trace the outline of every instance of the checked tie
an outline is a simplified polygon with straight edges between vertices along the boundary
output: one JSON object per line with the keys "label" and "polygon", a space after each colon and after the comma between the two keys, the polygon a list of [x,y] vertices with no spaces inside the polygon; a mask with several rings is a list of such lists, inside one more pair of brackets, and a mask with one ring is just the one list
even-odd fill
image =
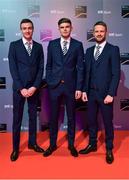
{"label": "checked tie", "polygon": [[68,42],[67,41],[63,41],[63,47],[62,52],[63,50],[63,55],[66,55],[67,51],[67,44]]}
{"label": "checked tie", "polygon": [[31,55],[31,51],[32,51],[31,47],[31,43],[30,42],[26,42],[27,47],[27,51],[29,55],[30,57]]}
{"label": "checked tie", "polygon": [[101,46],[98,45],[96,48],[96,52],[94,56],[95,60],[99,60],[98,59],[100,55],[100,50]]}

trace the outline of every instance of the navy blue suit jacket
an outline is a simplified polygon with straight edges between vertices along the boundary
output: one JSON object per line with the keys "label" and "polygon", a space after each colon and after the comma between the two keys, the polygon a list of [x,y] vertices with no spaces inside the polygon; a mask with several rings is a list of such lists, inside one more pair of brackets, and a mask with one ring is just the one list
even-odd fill
{"label": "navy blue suit jacket", "polygon": [[[117,91],[117,88],[119,83],[120,75],[120,57],[119,48],[108,43],[107,42],[99,58],[96,63],[96,73],[95,77],[96,87],[100,96],[104,97],[107,95],[115,96]],[[85,81],[83,89],[83,91],[88,93],[89,91],[90,86],[91,70],[91,65],[92,61],[94,58],[94,50],[95,46],[92,46],[86,50],[85,59]]]}
{"label": "navy blue suit jacket", "polygon": [[65,80],[65,84],[69,90],[74,90],[72,91],[78,90],[82,90],[83,76],[83,72],[84,66],[83,62],[84,58],[84,55],[82,43],[72,38],[71,39],[69,48],[67,53],[64,57],[63,54],[60,43],[60,38],[50,41],[50,42],[48,46],[47,65],[46,66],[46,79],[48,84],[50,88],[53,88],[57,86],[62,78],[63,77],[64,82]]}
{"label": "navy blue suit jacket", "polygon": [[34,41],[33,42],[33,46],[31,54],[31,56],[29,56],[25,47],[23,43],[22,39],[15,41],[10,43],[9,54],[8,56],[9,60],[9,64],[10,70],[13,80],[13,89],[18,91],[24,88],[34,87],[38,88],[40,86],[42,79],[44,62],[44,58],[42,45]]}

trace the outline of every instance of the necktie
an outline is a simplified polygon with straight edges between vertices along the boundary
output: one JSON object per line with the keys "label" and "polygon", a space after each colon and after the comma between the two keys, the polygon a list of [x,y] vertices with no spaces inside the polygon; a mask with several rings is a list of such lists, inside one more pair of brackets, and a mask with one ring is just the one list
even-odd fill
{"label": "necktie", "polygon": [[63,41],[63,47],[62,52],[63,50],[63,55],[66,55],[67,51],[67,44],[68,42],[67,41]]}
{"label": "necktie", "polygon": [[99,46],[96,46],[96,52],[94,56],[95,60],[99,60],[98,59],[100,55],[100,50],[101,46],[97,45]]}
{"label": "necktie", "polygon": [[30,42],[26,42],[27,47],[27,51],[29,55],[30,57],[31,55],[31,51],[32,51],[31,47],[31,43]]}

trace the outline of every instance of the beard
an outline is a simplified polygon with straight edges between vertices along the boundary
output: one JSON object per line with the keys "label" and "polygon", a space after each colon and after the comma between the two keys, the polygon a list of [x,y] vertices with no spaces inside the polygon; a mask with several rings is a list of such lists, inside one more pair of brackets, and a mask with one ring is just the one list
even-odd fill
{"label": "beard", "polygon": [[[102,38],[100,37],[102,36],[97,36],[99,37],[95,38],[95,41],[99,44],[100,44],[106,40],[106,37]],[[101,39],[100,40],[100,38],[101,38]]]}

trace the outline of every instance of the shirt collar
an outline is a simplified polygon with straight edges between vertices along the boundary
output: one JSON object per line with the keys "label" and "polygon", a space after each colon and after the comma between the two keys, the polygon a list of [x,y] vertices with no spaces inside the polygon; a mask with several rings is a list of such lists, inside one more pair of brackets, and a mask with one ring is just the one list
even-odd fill
{"label": "shirt collar", "polygon": [[[23,37],[22,38],[23,43],[25,46],[28,41]],[[30,41],[29,41],[31,45],[33,44],[33,40],[32,40]]]}
{"label": "shirt collar", "polygon": [[100,44],[96,43],[95,47],[100,46],[101,48],[105,48],[104,47],[106,43],[106,41],[105,41]]}
{"label": "shirt collar", "polygon": [[61,45],[64,41],[68,41],[66,42],[70,43],[71,38],[70,36],[67,40],[62,37],[61,36],[61,41],[60,39]]}

